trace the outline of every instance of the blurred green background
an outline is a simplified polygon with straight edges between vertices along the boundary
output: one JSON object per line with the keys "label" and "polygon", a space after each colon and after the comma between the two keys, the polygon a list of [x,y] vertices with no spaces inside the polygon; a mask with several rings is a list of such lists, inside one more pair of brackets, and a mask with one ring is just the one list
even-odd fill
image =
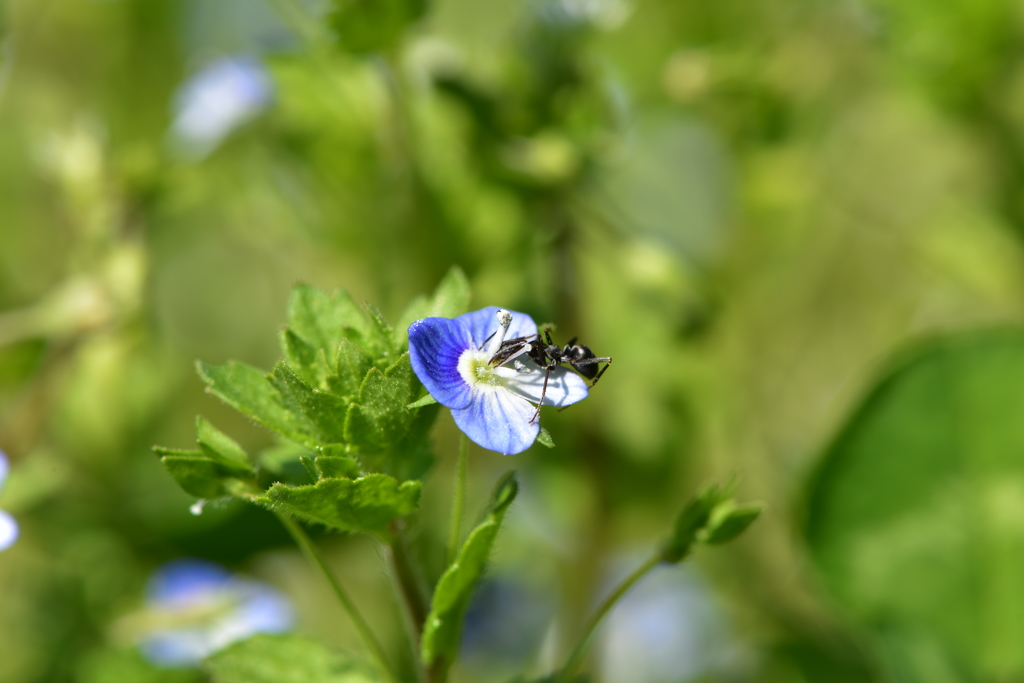
{"label": "blurred green background", "polygon": [[[204,557],[279,587],[297,604],[300,631],[344,648],[359,645],[344,616],[270,514],[239,505],[211,506],[199,517],[149,449],[192,444],[194,415],[204,414],[251,451],[274,446],[267,433],[203,393],[192,362],[237,359],[269,369],[292,284],[345,289],[394,320],[412,297],[431,291],[453,264],[469,276],[476,306],[499,305],[528,312],[616,361],[587,402],[544,419],[558,446],[509,458],[473,449],[469,509],[478,509],[500,471],[518,468],[522,487],[469,623],[456,680],[501,683],[520,671],[543,674],[562,661],[591,605],[668,527],[670,518],[699,484],[739,474],[741,498],[764,500],[767,512],[736,545],[656,574],[614,613],[590,661],[595,681],[650,683],[693,681],[1024,681],[1024,333],[1024,3],[1012,0],[786,0],[695,2],[664,0],[376,0],[0,0],[0,446],[13,462],[0,502],[22,525],[19,543],[0,554],[0,681],[198,681],[196,672],[154,670],[133,655],[130,616],[142,609],[146,579],[163,561]],[[375,548],[365,539],[320,535],[332,563],[393,649],[400,649],[400,621]],[[439,573],[449,495],[457,432],[446,413],[436,428],[438,463],[428,476],[417,532],[430,572]],[[224,58],[241,60],[245,83],[199,97],[184,85]]]}

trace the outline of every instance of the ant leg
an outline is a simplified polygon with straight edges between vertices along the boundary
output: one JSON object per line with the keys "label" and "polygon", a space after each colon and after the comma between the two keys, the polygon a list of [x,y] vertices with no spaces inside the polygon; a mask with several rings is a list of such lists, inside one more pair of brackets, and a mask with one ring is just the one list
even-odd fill
{"label": "ant leg", "polygon": [[537,406],[534,416],[530,419],[530,424],[536,421],[539,415],[540,409],[543,404],[543,401],[546,395],[546,391],[552,367],[548,366],[546,369],[544,382],[540,399]]}
{"label": "ant leg", "polygon": [[590,382],[589,386],[593,387],[608,368],[612,361],[612,357],[602,357],[600,358],[589,358],[577,361],[572,361],[571,364],[574,368],[578,370],[578,366],[582,366],[591,365],[599,363],[606,363],[606,365],[602,368],[600,370]]}

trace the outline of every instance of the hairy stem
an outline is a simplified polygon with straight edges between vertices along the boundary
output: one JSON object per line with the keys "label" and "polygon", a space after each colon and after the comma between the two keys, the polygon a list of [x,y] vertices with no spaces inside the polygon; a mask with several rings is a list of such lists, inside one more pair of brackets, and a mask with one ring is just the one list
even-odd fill
{"label": "hairy stem", "polygon": [[590,619],[585,628],[583,634],[556,679],[556,683],[567,683],[582,660],[589,642],[600,623],[607,614],[614,606],[632,587],[637,582],[662,561],[660,552],[655,554],[626,577],[604,601]]}
{"label": "hairy stem", "polygon": [[351,620],[360,636],[380,666],[389,681],[397,683],[397,677],[380,643],[359,611],[326,563],[323,557],[310,538],[297,522],[283,514],[276,514],[309,562],[319,570],[328,582]]}

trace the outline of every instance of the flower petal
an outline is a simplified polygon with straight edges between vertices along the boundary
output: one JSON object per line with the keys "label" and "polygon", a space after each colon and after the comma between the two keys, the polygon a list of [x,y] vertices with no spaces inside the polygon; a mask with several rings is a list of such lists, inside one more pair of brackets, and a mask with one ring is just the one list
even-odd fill
{"label": "flower petal", "polygon": [[2,489],[9,472],[9,461],[4,451],[0,450],[0,489]]}
{"label": "flower petal", "polygon": [[[454,320],[468,327],[474,348],[482,348],[489,337],[498,330],[499,325],[496,315],[500,308],[495,306],[491,306],[459,316]],[[510,339],[538,334],[537,327],[532,318],[527,314],[510,310],[512,321],[505,338]]]}
{"label": "flower petal", "polygon": [[520,453],[531,446],[539,433],[539,420],[531,421],[536,413],[536,407],[502,386],[478,388],[468,408],[451,411],[458,427],[474,442],[485,448],[507,455]]}
{"label": "flower petal", "polygon": [[16,521],[11,515],[4,511],[0,510],[0,550],[3,550],[11,546],[17,539],[19,535],[19,528]]}
{"label": "flower petal", "polygon": [[462,353],[471,347],[472,342],[468,328],[457,320],[434,317],[415,321],[409,328],[410,359],[414,372],[430,393],[442,405],[454,409],[463,409],[470,405],[471,389],[459,372],[458,365]]}
{"label": "flower petal", "polygon": [[[589,386],[581,376],[564,366],[558,366],[551,371],[544,397],[543,405],[549,406],[564,407],[580,401],[588,396]],[[535,404],[539,402],[543,390],[545,371],[531,361],[523,363],[530,371],[520,373],[514,378],[508,380],[506,387]]]}

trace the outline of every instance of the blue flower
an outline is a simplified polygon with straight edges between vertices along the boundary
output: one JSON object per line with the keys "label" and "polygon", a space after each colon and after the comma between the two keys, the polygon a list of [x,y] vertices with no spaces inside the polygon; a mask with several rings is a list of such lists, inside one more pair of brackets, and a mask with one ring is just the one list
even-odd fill
{"label": "blue flower", "polygon": [[146,657],[155,663],[165,666],[190,666],[232,643],[258,633],[278,633],[291,630],[294,620],[293,609],[288,599],[271,587],[261,582],[244,579],[213,563],[192,559],[170,561],[157,570],[148,582],[147,609],[130,617],[121,627],[133,633]]}
{"label": "blue flower", "polygon": [[[490,307],[451,319],[434,317],[417,320],[409,328],[410,356],[413,369],[420,380],[437,401],[450,409],[457,425],[471,440],[487,449],[508,455],[523,452],[534,442],[539,432],[538,407],[543,392],[543,405],[563,407],[577,402],[588,396],[588,385],[582,377],[562,366],[552,368],[549,374],[528,358],[528,344],[537,344],[537,326],[529,315]],[[496,361],[495,355],[504,341],[524,338],[520,355]]]}
{"label": "blue flower", "polygon": [[[19,536],[19,528],[17,523],[13,517],[7,512],[0,510],[0,551],[12,546]],[[0,450],[0,489],[2,489],[8,475],[9,469],[9,464],[6,454]]]}
{"label": "blue flower", "polygon": [[271,81],[262,63],[250,56],[234,56],[220,59],[208,65],[191,78],[178,92],[175,103],[175,117],[171,131],[172,138],[179,150],[188,157],[198,159],[205,156],[220,144],[234,129],[253,118],[268,105],[272,92]]}

